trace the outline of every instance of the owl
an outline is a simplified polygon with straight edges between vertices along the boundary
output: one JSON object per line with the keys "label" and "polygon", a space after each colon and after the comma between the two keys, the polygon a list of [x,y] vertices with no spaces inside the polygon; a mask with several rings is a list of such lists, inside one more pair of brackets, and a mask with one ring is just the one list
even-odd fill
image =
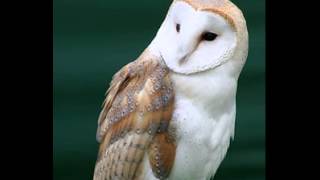
{"label": "owl", "polygon": [[94,172],[93,180],[207,180],[213,177],[226,154],[231,140],[234,135],[236,111],[236,95],[238,78],[246,61],[248,52],[248,34],[245,19],[240,9],[228,0],[174,0],[171,5],[165,18],[153,40],[150,44],[136,60],[126,65],[114,75],[106,94],[106,98],[99,116],[96,138],[100,145]]}

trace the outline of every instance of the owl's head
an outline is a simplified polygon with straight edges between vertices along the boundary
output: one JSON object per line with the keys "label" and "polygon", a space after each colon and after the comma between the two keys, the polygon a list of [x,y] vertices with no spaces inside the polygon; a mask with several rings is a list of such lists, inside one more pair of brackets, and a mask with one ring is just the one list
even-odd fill
{"label": "owl's head", "polygon": [[219,66],[229,61],[234,61],[232,66],[236,66],[235,70],[240,72],[243,65],[245,63],[248,51],[248,34],[245,20],[241,11],[232,3],[228,0],[174,0],[163,23],[160,28],[153,43],[159,51],[167,65],[172,71],[182,74],[191,74],[208,70]]}

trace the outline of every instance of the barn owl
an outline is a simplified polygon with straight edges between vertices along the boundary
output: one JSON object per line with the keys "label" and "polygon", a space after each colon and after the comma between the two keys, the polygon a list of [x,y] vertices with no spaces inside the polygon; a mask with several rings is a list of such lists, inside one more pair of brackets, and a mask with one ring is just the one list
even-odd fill
{"label": "barn owl", "polygon": [[160,180],[164,179],[173,180],[207,180],[213,177],[226,154],[231,140],[234,135],[236,108],[236,95],[238,78],[246,61],[248,52],[248,34],[245,19],[240,9],[228,0],[174,0],[171,5],[166,16],[155,37],[150,44],[136,60],[126,65],[114,75],[109,88],[98,121],[97,140],[100,144],[94,172],[94,180]]}

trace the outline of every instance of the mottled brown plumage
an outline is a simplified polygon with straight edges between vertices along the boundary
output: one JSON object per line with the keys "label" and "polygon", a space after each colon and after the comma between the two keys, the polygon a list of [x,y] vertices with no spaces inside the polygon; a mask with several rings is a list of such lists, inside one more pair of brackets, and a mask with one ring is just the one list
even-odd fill
{"label": "mottled brown plumage", "polygon": [[174,162],[175,152],[176,147],[173,136],[170,135],[172,134],[166,133],[158,133],[160,134],[156,134],[148,150],[149,159],[152,170],[155,176],[161,180],[169,176],[169,174]]}
{"label": "mottled brown plumage", "polygon": [[173,135],[168,130],[174,107],[174,93],[168,70],[164,63],[160,58],[152,56],[146,51],[135,61],[122,68],[114,77],[107,92],[107,96],[104,103],[103,108],[98,121],[97,140],[101,143],[100,146],[94,174],[94,180],[129,179],[142,179],[145,173],[143,163],[144,158],[149,158],[151,167],[154,174],[161,179],[168,176],[174,161],[176,147]]}

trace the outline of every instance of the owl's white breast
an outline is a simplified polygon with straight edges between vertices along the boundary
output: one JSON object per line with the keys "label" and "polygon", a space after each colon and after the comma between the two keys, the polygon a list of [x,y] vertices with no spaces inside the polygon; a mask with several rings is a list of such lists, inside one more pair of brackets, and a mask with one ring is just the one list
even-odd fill
{"label": "owl's white breast", "polygon": [[224,157],[229,146],[230,139],[233,135],[234,131],[234,125],[236,109],[235,106],[235,97],[237,82],[235,78],[229,75],[222,66],[220,69],[213,70],[199,74],[188,76],[176,74],[171,75],[176,91],[175,109],[171,123],[172,126],[176,127],[177,139],[177,146],[175,162],[169,179],[176,180],[182,179],[187,180],[200,180],[208,179],[214,174]]}

